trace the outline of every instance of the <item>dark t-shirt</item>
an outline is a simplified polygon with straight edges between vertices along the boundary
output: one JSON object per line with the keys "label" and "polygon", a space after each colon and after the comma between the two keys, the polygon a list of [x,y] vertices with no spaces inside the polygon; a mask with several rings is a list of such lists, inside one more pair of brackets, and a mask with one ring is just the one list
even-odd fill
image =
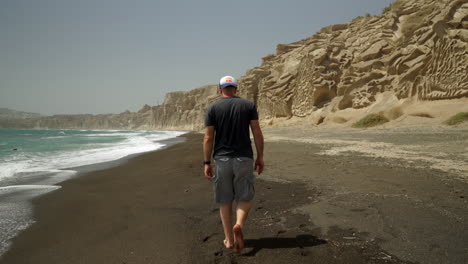
{"label": "dark t-shirt", "polygon": [[214,158],[221,157],[248,157],[253,158],[253,153],[251,145],[249,126],[251,120],[258,120],[258,113],[255,104],[251,101],[234,96],[235,97],[224,97],[210,105],[207,111],[205,121],[205,126],[215,126],[215,131]]}

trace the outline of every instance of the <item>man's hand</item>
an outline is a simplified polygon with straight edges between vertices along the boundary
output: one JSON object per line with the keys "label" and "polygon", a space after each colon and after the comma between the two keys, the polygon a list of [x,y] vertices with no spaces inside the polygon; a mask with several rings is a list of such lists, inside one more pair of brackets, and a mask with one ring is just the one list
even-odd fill
{"label": "man's hand", "polygon": [[213,176],[212,168],[210,164],[206,164],[205,166],[204,164],[204,174],[206,179],[211,181]]}
{"label": "man's hand", "polygon": [[[214,126],[207,126],[206,129],[205,133],[203,146],[204,156],[204,161],[210,161],[211,159],[211,155],[213,148],[214,138],[215,134],[215,130]],[[211,181],[213,176],[212,168],[210,164],[205,164],[204,167],[204,177]]]}
{"label": "man's hand", "polygon": [[255,162],[255,167],[254,169],[258,172],[259,176],[263,171],[264,167],[264,163],[263,158],[257,158]]}
{"label": "man's hand", "polygon": [[264,147],[264,142],[263,135],[261,130],[260,125],[258,120],[251,120],[250,123],[251,128],[254,138],[254,140],[257,152],[257,158],[255,162],[255,167],[254,169],[258,172],[259,176],[263,171],[264,167],[263,155]]}

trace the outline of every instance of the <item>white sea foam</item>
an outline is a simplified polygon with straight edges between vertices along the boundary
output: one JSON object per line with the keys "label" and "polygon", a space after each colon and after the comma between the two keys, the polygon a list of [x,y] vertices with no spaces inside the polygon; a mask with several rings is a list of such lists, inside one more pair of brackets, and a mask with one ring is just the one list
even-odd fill
{"label": "white sea foam", "polygon": [[41,190],[50,191],[55,190],[61,188],[61,186],[53,185],[9,185],[11,186],[6,186],[0,187],[0,196],[3,194],[20,190]]}
{"label": "white sea foam", "polygon": [[5,252],[6,252],[11,244],[11,239],[15,237],[18,233],[25,229],[29,226],[34,222],[32,218],[32,210],[31,205],[28,201],[14,202],[6,202],[0,199],[0,256]]}
{"label": "white sea foam", "polygon": [[[48,164],[53,164],[54,167],[59,168],[67,168],[98,163],[110,161],[122,158],[131,154],[152,151],[161,148],[164,144],[155,143],[147,139],[139,137],[129,139],[124,143],[109,147],[77,151],[78,152],[68,152],[58,155],[54,160],[50,160]],[[110,145],[109,143],[104,145]]]}
{"label": "white sea foam", "polygon": [[95,134],[83,135],[81,136],[88,137],[101,137],[118,136],[124,136],[126,137],[131,136],[135,136],[141,134],[139,133],[102,133],[100,134]]}
{"label": "white sea foam", "polygon": [[63,135],[61,136],[54,136],[44,137],[44,139],[55,139],[60,138],[64,138],[68,137]]}
{"label": "white sea foam", "polygon": [[60,188],[60,186],[46,185],[16,185],[10,186],[0,187],[0,255],[7,251],[11,243],[11,239],[15,237],[20,232],[25,229],[33,223],[34,223],[32,212],[32,206],[29,200],[38,196]]}

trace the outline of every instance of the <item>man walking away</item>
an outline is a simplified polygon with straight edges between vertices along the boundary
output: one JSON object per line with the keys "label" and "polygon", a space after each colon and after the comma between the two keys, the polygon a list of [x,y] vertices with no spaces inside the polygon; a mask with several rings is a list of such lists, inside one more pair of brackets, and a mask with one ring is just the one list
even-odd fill
{"label": "man walking away", "polygon": [[[209,106],[205,120],[206,130],[204,140],[204,173],[206,178],[213,181],[215,202],[220,205],[220,214],[225,235],[224,244],[226,248],[234,248],[238,253],[244,248],[243,229],[246,219],[251,207],[251,201],[255,195],[254,183],[255,185],[253,154],[250,137],[249,126],[252,131],[257,152],[257,158],[255,162],[255,169],[260,175],[264,169],[263,152],[264,141],[258,118],[258,113],[254,103],[236,96],[237,84],[236,79],[228,75],[220,79],[219,90],[223,97]],[[232,205],[233,201],[237,201],[236,214],[236,222],[233,227]],[[216,166],[216,172],[214,176],[211,165],[211,157],[212,151]]]}

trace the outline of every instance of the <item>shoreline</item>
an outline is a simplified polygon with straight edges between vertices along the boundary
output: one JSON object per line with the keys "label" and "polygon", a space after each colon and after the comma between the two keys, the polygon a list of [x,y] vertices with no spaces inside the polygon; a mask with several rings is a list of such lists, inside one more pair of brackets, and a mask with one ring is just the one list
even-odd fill
{"label": "shoreline", "polygon": [[0,196],[1,199],[0,208],[5,213],[0,220],[3,222],[0,226],[4,233],[0,240],[0,256],[9,249],[12,240],[21,232],[35,222],[34,213],[35,208],[32,204],[33,200],[49,193],[60,189],[63,182],[91,173],[120,166],[124,164],[133,158],[150,153],[162,150],[185,141],[184,136],[186,133],[179,136],[159,141],[163,146],[155,150],[138,153],[134,153],[118,159],[75,167],[56,169],[58,170],[42,173],[38,172],[39,175],[8,180],[4,181],[5,186],[1,186],[0,189],[3,191]]}
{"label": "shoreline", "polygon": [[454,179],[452,174],[424,167],[406,167],[389,159],[368,157],[356,154],[333,156],[322,155],[330,146],[319,143],[281,141],[267,142],[266,155],[267,166],[264,175],[257,177],[256,196],[245,231],[246,247],[242,255],[222,248],[223,235],[216,206],[212,200],[212,185],[202,177],[202,134],[191,133],[183,135],[188,140],[162,150],[137,156],[118,166],[88,173],[62,183],[62,188],[34,200],[37,222],[14,239],[11,249],[0,259],[1,263],[249,263],[464,263],[467,238],[465,228],[468,217],[466,210],[467,183]]}
{"label": "shoreline", "polygon": [[102,162],[74,167],[65,168],[61,170],[72,170],[77,172],[76,176],[84,175],[84,174],[112,168],[123,165],[131,159],[139,156],[154,152],[163,150],[168,148],[176,144],[182,143],[186,140],[184,136],[194,132],[188,132],[173,138],[161,140],[156,142],[163,144],[162,147],[155,150],[144,152],[138,153],[134,153],[118,159],[110,161]]}
{"label": "shoreline", "polygon": [[[75,236],[81,235],[73,230],[73,226],[80,225],[79,220],[75,225],[67,226],[72,222],[83,215],[74,215],[76,208],[74,206],[70,207],[70,203],[73,204],[83,196],[90,195],[92,199],[95,193],[87,188],[94,189],[95,184],[105,188],[106,183],[101,183],[100,175],[104,175],[109,178],[111,185],[113,180],[117,178],[108,173],[117,172],[123,167],[127,167],[132,163],[147,159],[153,156],[161,157],[164,150],[169,150],[183,144],[176,144],[182,142],[194,135],[189,134],[185,134],[176,139],[172,139],[172,144],[157,150],[128,156],[117,161],[108,162],[103,164],[84,166],[72,169],[78,169],[80,175],[57,184],[62,187],[55,191],[37,197],[32,200],[36,222],[30,226],[13,239],[12,244],[8,251],[0,257],[0,263],[55,263],[55,252],[48,252],[51,254],[40,260],[36,257],[42,255],[42,244],[37,244],[36,241],[46,239],[51,244],[55,244],[56,241],[47,239],[50,230],[52,234],[62,235],[62,232],[57,233],[51,230],[57,227],[66,229],[73,234],[60,240],[66,248],[68,247],[67,242]],[[114,221],[120,222],[118,218],[110,218],[105,221],[98,223],[104,225],[93,232],[85,234],[90,237],[94,233],[102,231],[108,223],[112,226],[120,225]],[[26,252],[34,252],[38,255],[25,256],[22,249],[15,254],[15,250],[26,245]],[[125,182],[125,175],[120,174],[120,180],[119,187],[126,189]],[[117,193],[112,193],[114,199],[123,198]],[[87,187],[84,191],[81,182],[88,182]],[[83,204],[80,208],[86,210],[88,204]],[[60,205],[62,210],[56,210],[56,205]],[[91,212],[90,216],[95,213],[100,213],[99,210]],[[124,210],[128,211],[130,205],[126,205]],[[56,262],[58,263],[69,262],[69,260]],[[134,167],[127,170],[133,171]],[[60,220],[56,223],[57,216]],[[12,255],[13,260],[9,260]]]}

